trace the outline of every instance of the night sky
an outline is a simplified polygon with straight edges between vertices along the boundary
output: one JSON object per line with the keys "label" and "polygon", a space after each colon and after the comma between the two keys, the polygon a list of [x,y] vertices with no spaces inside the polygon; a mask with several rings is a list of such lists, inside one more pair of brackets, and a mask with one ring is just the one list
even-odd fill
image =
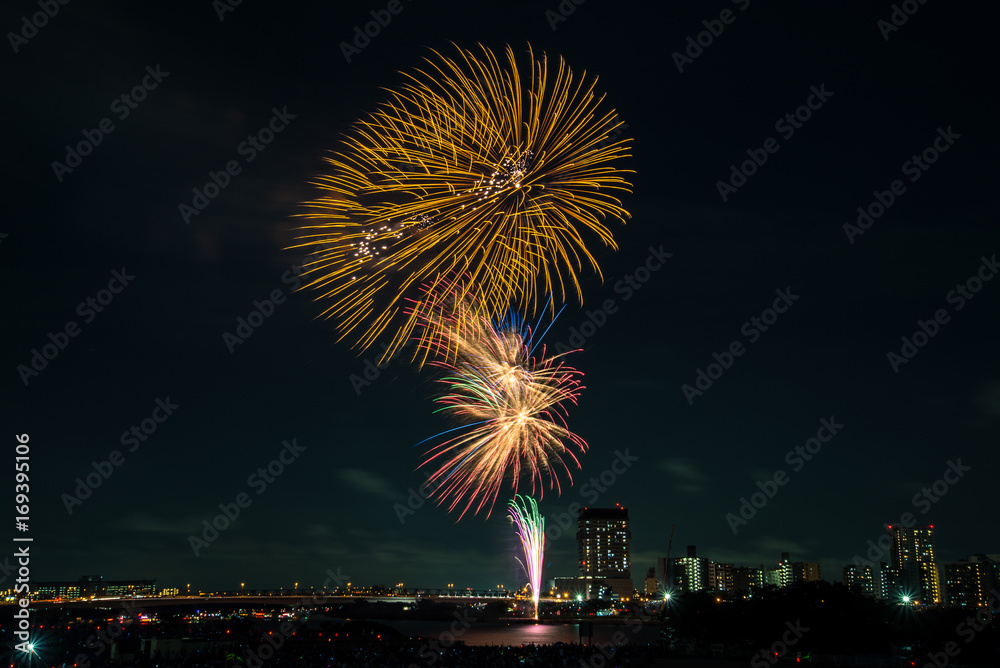
{"label": "night sky", "polygon": [[[905,514],[936,527],[940,561],[1000,550],[996,496],[1000,417],[999,280],[979,281],[998,272],[995,29],[975,5],[901,3],[915,13],[896,29],[890,2],[841,3],[641,2],[409,2],[349,63],[342,48],[385,2],[289,3],[245,1],[220,14],[221,1],[179,4],[70,2],[27,40],[8,35],[3,75],[6,113],[0,258],[5,284],[2,423],[11,467],[16,434],[30,434],[32,578],[157,578],[160,585],[209,590],[320,585],[328,568],[358,582],[430,587],[520,585],[515,539],[501,499],[492,517],[450,514],[428,501],[401,522],[398,507],[423,480],[418,442],[450,426],[433,413],[433,373],[396,359],[368,384],[357,383],[379,351],[359,352],[341,341],[309,291],[296,292],[295,215],[342,134],[433,50],[511,44],[524,63],[527,44],[595,77],[634,138],[634,193],[623,200],[633,219],[612,225],[619,250],[596,249],[605,279],[588,276],[582,306],[571,302],[545,340],[583,349],[572,357],[587,386],[568,424],[591,445],[572,486],[540,500],[550,528],[572,503],[629,508],[635,581],[663,555],[674,524],[673,557],[690,545],[716,561],[758,566],[790,551],[793,560],[819,561],[828,581]],[[243,492],[251,503],[196,557],[188,538]],[[233,159],[241,170],[197,215],[182,216],[179,206]],[[573,529],[548,545],[544,578],[577,573]],[[223,337],[275,290],[283,302],[240,344]],[[53,165],[105,119],[114,129],[69,172]],[[18,369],[68,326],[75,333],[40,372]],[[301,448],[272,482],[250,476],[279,456],[288,441]],[[37,4],[6,3],[0,25],[18,33]],[[733,521],[759,484],[777,493],[745,523]],[[85,499],[67,501],[95,463],[111,474]],[[270,122],[278,111],[282,130],[259,152],[240,145]],[[735,188],[719,185],[752,156],[767,160]],[[864,209],[894,198],[867,229],[844,229]],[[807,460],[795,452],[818,432],[827,442]],[[687,40],[720,25],[723,31],[698,52]],[[129,108],[118,99],[146,80],[145,99]],[[711,365],[734,345],[741,353],[724,369]],[[922,322],[933,334],[902,350]],[[121,437],[144,421],[150,435]]]}

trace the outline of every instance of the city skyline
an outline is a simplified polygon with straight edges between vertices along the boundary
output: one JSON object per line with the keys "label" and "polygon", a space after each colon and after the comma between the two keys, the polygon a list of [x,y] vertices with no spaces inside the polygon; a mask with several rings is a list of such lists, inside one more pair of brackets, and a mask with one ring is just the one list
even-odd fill
{"label": "city skyline", "polygon": [[[598,152],[627,139],[628,156],[612,162],[631,189],[616,192],[628,220],[603,219],[609,238],[579,223],[586,255],[534,249],[561,268],[523,308],[543,351],[583,374],[563,406],[566,430],[587,444],[553,455],[539,478],[521,477],[516,492],[534,497],[546,524],[544,575],[578,576],[577,516],[580,508],[628,508],[630,574],[637,584],[657,560],[691,545],[716,564],[770,564],[786,553],[835,580],[855,557],[890,562],[887,525],[934,525],[938,564],[1000,552],[1000,519],[991,513],[1000,415],[1000,305],[996,101],[989,86],[992,26],[944,4],[926,3],[896,26],[891,3],[768,4],[759,2],[422,4],[349,1],[334,5],[233,3],[221,15],[213,5],[62,4],[51,18],[34,4],[9,8],[7,190],[8,214],[0,225],[0,260],[8,285],[0,423],[25,439],[29,483],[30,511],[11,531],[31,539],[31,578],[60,581],[98,572],[117,579],[154,577],[165,586],[280,588],[341,573],[358,582],[489,586],[520,583],[519,542],[503,509],[515,491],[509,470],[491,515],[450,512],[424,463],[435,436],[460,427],[460,417],[441,409],[441,369],[412,362],[412,348],[384,360],[395,339],[389,331],[362,350],[355,334],[379,331],[373,311],[346,338],[342,321],[323,319],[322,290],[306,288],[303,207],[334,167],[326,160],[418,70],[468,49],[512,54],[530,81],[529,59],[547,59],[552,83],[561,59],[616,118],[589,142]],[[460,169],[474,185],[435,182],[471,197],[520,197],[521,176],[553,158],[512,141],[508,155]],[[488,265],[505,277],[499,299],[521,289],[528,262]],[[423,209],[405,224],[415,240],[437,222]],[[19,564],[0,554],[0,590],[13,586]],[[414,284],[398,294],[380,288],[379,300],[412,299]],[[427,254],[448,262],[448,243],[439,241]],[[386,183],[362,173],[372,190]]]}
{"label": "city skyline", "polygon": [[[686,545],[685,556],[658,557],[654,565],[638,571],[654,573],[661,594],[665,591],[747,591],[750,585],[786,587],[793,583],[817,580],[843,584],[856,593],[864,593],[880,599],[911,599],[928,604],[956,604],[944,581],[952,579],[964,588],[980,587],[979,596],[983,601],[991,592],[990,577],[995,586],[1000,585],[1000,553],[976,552],[948,563],[934,558],[934,526],[885,525],[891,542],[883,560],[873,561],[866,556],[855,555],[854,561],[831,573],[841,574],[841,578],[821,577],[822,568],[819,562],[792,561],[790,553],[782,552],[777,561],[750,564],[743,560],[722,562],[698,555],[696,545]],[[631,533],[627,509],[617,505],[611,508],[584,508],[579,514],[577,538],[578,574],[542,572],[542,582],[584,589],[598,599],[604,595],[584,582],[595,579],[610,584],[616,578],[632,582],[632,589],[640,596],[644,590],[644,579],[632,573],[633,565],[629,556]],[[98,576],[81,576],[79,581],[38,578],[49,590],[56,581],[65,589],[78,585],[80,596],[86,598],[86,589],[100,583],[123,590],[141,586],[148,596],[157,578],[130,580]],[[449,582],[443,585],[400,582],[392,586],[393,577],[353,585],[357,588],[428,589],[518,590],[525,583],[501,583],[482,588]],[[295,579],[294,587],[260,587],[242,580],[238,589],[173,583],[169,588],[192,593],[215,591],[266,591],[315,589],[317,584]],[[626,590],[623,585],[611,587],[617,597]],[[346,576],[338,574],[335,580],[340,583],[346,582]],[[917,561],[916,571],[906,564]],[[586,560],[592,558],[597,562],[589,566]]]}

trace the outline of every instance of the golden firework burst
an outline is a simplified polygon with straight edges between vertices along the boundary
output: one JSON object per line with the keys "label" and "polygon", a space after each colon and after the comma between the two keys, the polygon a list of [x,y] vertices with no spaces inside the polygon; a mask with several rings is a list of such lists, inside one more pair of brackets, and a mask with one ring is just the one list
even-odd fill
{"label": "golden firework burst", "polygon": [[[428,342],[432,367],[442,372],[436,383],[443,390],[436,399],[440,412],[458,424],[437,436],[448,436],[428,451],[422,465],[434,469],[429,478],[434,497],[450,511],[462,506],[459,517],[485,509],[488,517],[504,484],[509,483],[516,494],[523,475],[529,479],[533,494],[543,494],[545,486],[561,492],[560,469],[571,483],[570,463],[580,468],[577,453],[587,450],[587,442],[569,430],[565,420],[568,406],[576,404],[582,390],[582,373],[564,363],[563,355],[547,355],[544,347],[535,355],[534,331],[513,313],[498,322],[476,314],[475,294],[469,299],[447,305],[446,310],[429,319],[442,335]],[[427,315],[420,315],[421,325],[427,325]]]}
{"label": "golden firework burst", "polygon": [[[378,110],[355,125],[339,150],[326,159],[332,171],[316,180],[320,196],[306,203],[306,220],[297,247],[310,250],[313,259],[306,265],[307,285],[320,291],[319,298],[329,302],[322,315],[335,319],[342,337],[365,349],[385,337],[387,359],[414,334],[420,298],[449,277],[464,275],[479,293],[476,302],[489,318],[513,308],[531,314],[551,296],[563,302],[571,295],[582,302],[581,275],[591,269],[600,277],[600,269],[584,238],[595,238],[601,246],[617,248],[605,220],[630,218],[617,195],[632,190],[627,175],[616,163],[629,155],[630,140],[613,135],[622,124],[613,110],[600,111],[604,99],[595,92],[596,79],[586,84],[586,72],[576,78],[561,56],[553,69],[544,53],[539,60],[529,48],[530,76],[523,76],[510,46],[502,60],[483,46],[479,55],[462,48],[454,59],[434,52]],[[438,336],[432,331],[419,333],[422,338]]]}

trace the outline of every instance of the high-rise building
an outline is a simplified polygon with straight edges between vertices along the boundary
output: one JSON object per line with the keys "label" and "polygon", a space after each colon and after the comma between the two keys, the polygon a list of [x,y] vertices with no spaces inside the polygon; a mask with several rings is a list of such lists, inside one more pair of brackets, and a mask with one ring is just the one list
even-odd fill
{"label": "high-rise building", "polygon": [[885,562],[880,562],[877,567],[874,567],[875,571],[876,589],[876,598],[882,600],[886,600],[890,599],[891,583],[892,578],[890,565]]}
{"label": "high-rise building", "polygon": [[[986,590],[988,599],[992,596],[1000,598],[1000,554],[980,554],[969,556],[968,561],[974,561],[982,564],[985,572],[984,581],[984,587]],[[990,604],[995,607],[997,603],[994,602]]]}
{"label": "high-rise building", "polygon": [[657,594],[660,588],[659,581],[657,577],[655,568],[649,568],[645,580],[644,593],[647,598],[654,598]]}
{"label": "high-rise building", "polygon": [[603,579],[615,594],[623,600],[631,599],[634,591],[630,570],[630,537],[628,510],[617,504],[615,508],[585,508],[579,511],[577,533],[579,573],[580,577]]}
{"label": "high-rise building", "polygon": [[985,605],[988,592],[988,574],[984,563],[973,561],[961,561],[944,565],[944,601],[946,605],[973,608]]}
{"label": "high-rise building", "polygon": [[578,519],[578,551],[580,575],[596,577],[630,577],[630,536],[628,510],[619,506],[615,508],[585,508],[581,510]]}
{"label": "high-rise building", "polygon": [[869,566],[858,564],[846,565],[843,569],[843,582],[853,593],[881,600],[889,599],[890,583],[890,569],[886,561],[881,563]]}
{"label": "high-rise building", "polygon": [[888,526],[891,538],[890,565],[893,584],[892,596],[907,596],[925,604],[941,603],[941,593],[934,544],[934,525],[906,527],[899,525]]}
{"label": "high-rise building", "polygon": [[853,593],[874,598],[876,595],[876,575],[874,567],[854,564],[844,566],[843,571],[843,581],[845,586]]}
{"label": "high-rise building", "polygon": [[734,566],[731,571],[732,575],[732,591],[748,593],[753,588],[758,588],[764,586],[764,573],[762,569],[758,567],[752,567]]}
{"label": "high-rise building", "polygon": [[780,587],[786,587],[799,582],[820,580],[820,565],[816,562],[791,562],[789,552],[782,552],[780,561],[771,576],[771,583],[775,584]]}
{"label": "high-rise building", "polygon": [[734,586],[733,575],[733,564],[716,563],[707,558],[697,556],[696,546],[688,545],[685,557],[673,558],[670,564],[665,564],[665,559],[658,560],[659,567],[667,569],[668,577],[675,589],[683,591],[732,591]]}
{"label": "high-rise building", "polygon": [[715,591],[724,591],[728,592],[733,590],[733,564],[717,563],[709,561],[708,566],[708,589]]}
{"label": "high-rise building", "polygon": [[782,587],[786,587],[792,583],[793,571],[792,563],[788,552],[781,552],[781,559],[778,564],[778,572],[777,576],[778,580],[778,586]]}
{"label": "high-rise building", "polygon": [[817,581],[821,580],[821,570],[819,562],[793,562],[792,567],[792,583],[802,582]]}
{"label": "high-rise building", "polygon": [[696,555],[696,546],[690,545],[687,548],[687,556],[675,558],[673,564],[674,585],[678,590],[692,592],[704,590],[709,588],[709,560]]}
{"label": "high-rise building", "polygon": [[986,607],[991,605],[991,595],[1000,596],[1000,592],[994,593],[1000,585],[1000,561],[992,559],[998,555],[976,554],[965,560],[943,565],[942,600],[946,605],[966,607]]}

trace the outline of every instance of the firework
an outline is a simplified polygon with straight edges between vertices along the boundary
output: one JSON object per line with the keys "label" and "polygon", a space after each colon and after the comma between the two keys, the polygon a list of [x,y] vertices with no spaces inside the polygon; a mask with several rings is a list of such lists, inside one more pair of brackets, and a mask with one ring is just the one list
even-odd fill
{"label": "firework", "polygon": [[387,337],[386,359],[410,338],[417,320],[408,304],[418,298],[423,286],[455,274],[465,274],[482,292],[477,305],[487,317],[497,317],[511,309],[533,313],[551,295],[564,302],[570,294],[581,300],[580,275],[591,270],[600,276],[599,266],[583,237],[595,237],[601,246],[617,248],[606,219],[626,220],[629,216],[616,195],[632,190],[625,171],[614,165],[629,154],[629,139],[615,139],[621,124],[613,110],[601,111],[603,99],[583,75],[575,76],[561,57],[554,69],[544,54],[537,60],[529,48],[530,76],[520,71],[511,47],[503,58],[482,47],[481,55],[461,49],[454,59],[435,53],[373,115],[357,123],[337,152],[327,159],[332,173],[317,180],[318,198],[308,202],[299,246],[314,253],[305,269],[311,286],[328,302],[323,314],[338,323],[341,338],[349,337],[362,350]]}
{"label": "firework", "polygon": [[464,300],[450,303],[450,310],[442,310],[435,321],[445,334],[424,344],[435,351],[435,360],[430,363],[443,372],[437,383],[447,388],[436,400],[442,411],[460,425],[438,436],[458,432],[456,436],[430,449],[422,465],[437,469],[429,477],[439,504],[448,503],[449,512],[465,503],[459,519],[474,506],[474,514],[487,507],[487,517],[505,480],[509,477],[515,493],[523,472],[530,478],[532,493],[543,493],[547,476],[549,488],[562,492],[557,472],[561,467],[572,481],[566,459],[581,467],[573,450],[585,451],[587,446],[583,439],[569,431],[565,423],[566,403],[575,404],[581,390],[580,372],[564,364],[561,355],[547,356],[544,348],[534,357],[532,328],[512,315],[500,323],[477,314],[474,303]]}
{"label": "firework", "polygon": [[524,561],[518,560],[524,569],[529,579],[534,607],[534,618],[538,619],[538,606],[540,595],[541,576],[544,553],[544,518],[540,516],[536,502],[533,498],[516,495],[514,500],[510,502],[508,509],[513,521],[517,535],[520,540],[524,556]]}

